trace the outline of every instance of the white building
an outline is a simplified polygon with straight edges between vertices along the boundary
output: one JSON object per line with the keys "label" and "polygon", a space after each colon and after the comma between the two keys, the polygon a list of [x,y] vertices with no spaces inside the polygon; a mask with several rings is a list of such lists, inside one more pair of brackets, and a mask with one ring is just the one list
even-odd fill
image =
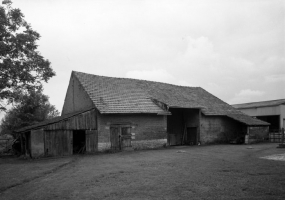
{"label": "white building", "polygon": [[270,131],[279,130],[277,129],[285,128],[285,99],[281,99],[277,100],[265,101],[259,102],[255,102],[239,104],[231,105],[234,107],[238,109],[244,113],[251,116],[270,123],[271,124],[269,128]]}

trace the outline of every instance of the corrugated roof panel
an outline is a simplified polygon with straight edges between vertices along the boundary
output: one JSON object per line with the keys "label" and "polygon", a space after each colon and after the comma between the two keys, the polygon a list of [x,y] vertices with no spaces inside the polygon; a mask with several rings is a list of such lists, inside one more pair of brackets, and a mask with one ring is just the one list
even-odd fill
{"label": "corrugated roof panel", "polygon": [[248,108],[263,107],[268,107],[272,106],[285,105],[285,99],[280,99],[278,100],[263,101],[257,102],[253,102],[240,104],[236,104],[232,105],[234,107],[238,109]]}

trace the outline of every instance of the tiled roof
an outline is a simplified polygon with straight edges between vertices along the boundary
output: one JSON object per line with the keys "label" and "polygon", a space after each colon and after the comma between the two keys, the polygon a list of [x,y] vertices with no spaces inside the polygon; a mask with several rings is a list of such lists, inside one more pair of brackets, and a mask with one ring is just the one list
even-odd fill
{"label": "tiled roof", "polygon": [[264,125],[270,125],[270,123],[265,122],[261,120],[255,118],[242,114],[227,114],[227,116],[242,123],[249,125],[255,125],[253,126]]}
{"label": "tiled roof", "polygon": [[254,119],[251,117],[244,114],[240,111],[229,105],[200,87],[191,87],[179,86],[165,83],[125,78],[116,78],[100,76],[79,72],[73,72],[84,88],[97,108],[102,114],[121,113],[146,113],[169,114],[168,112],[154,103],[152,99],[161,102],[169,107],[190,108],[201,108],[202,113],[206,115],[222,115],[230,117],[236,120],[249,125],[267,125],[267,123],[262,124],[262,121]]}
{"label": "tiled roof", "polygon": [[274,106],[285,105],[285,99],[280,99],[278,100],[273,100],[267,101],[255,102],[239,104],[237,104],[231,105],[234,107],[238,109],[250,108],[261,107],[267,107]]}
{"label": "tiled roof", "polygon": [[154,104],[149,95],[142,88],[138,87],[137,82],[131,79],[110,78],[108,77],[98,76],[77,72],[73,72],[78,79],[98,110],[103,114],[120,113],[143,113],[170,114],[161,108]]}

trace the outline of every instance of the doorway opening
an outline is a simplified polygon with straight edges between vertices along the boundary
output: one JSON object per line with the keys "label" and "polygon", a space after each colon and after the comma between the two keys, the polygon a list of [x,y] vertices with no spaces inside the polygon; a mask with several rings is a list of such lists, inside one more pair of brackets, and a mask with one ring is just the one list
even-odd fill
{"label": "doorway opening", "polygon": [[280,126],[280,115],[272,115],[270,116],[256,116],[256,118],[267,122],[270,123],[269,128],[269,132],[278,132],[281,127]]}
{"label": "doorway opening", "polygon": [[86,139],[85,130],[74,130],[73,133],[73,154],[81,154],[85,153],[86,149]]}
{"label": "doorway opening", "polygon": [[191,145],[196,145],[197,143],[197,127],[187,127],[187,131],[186,144]]}

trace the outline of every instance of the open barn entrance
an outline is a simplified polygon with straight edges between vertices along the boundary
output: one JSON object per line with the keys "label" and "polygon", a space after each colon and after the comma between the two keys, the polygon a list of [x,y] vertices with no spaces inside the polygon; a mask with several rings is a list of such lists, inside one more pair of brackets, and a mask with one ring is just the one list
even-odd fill
{"label": "open barn entrance", "polygon": [[167,119],[168,141],[169,145],[196,145],[199,143],[200,133],[199,135],[200,119],[200,109],[177,108],[170,108],[169,110],[172,114],[168,116],[167,115]]}
{"label": "open barn entrance", "polygon": [[86,149],[86,139],[85,130],[74,130],[73,133],[73,154],[80,154],[85,153]]}
{"label": "open barn entrance", "polygon": [[256,118],[267,122],[270,123],[269,128],[269,132],[278,132],[280,128],[280,115],[273,115],[269,116],[256,116]]}
{"label": "open barn entrance", "polygon": [[190,145],[196,145],[197,143],[197,127],[187,127],[187,132],[185,140],[185,144]]}

